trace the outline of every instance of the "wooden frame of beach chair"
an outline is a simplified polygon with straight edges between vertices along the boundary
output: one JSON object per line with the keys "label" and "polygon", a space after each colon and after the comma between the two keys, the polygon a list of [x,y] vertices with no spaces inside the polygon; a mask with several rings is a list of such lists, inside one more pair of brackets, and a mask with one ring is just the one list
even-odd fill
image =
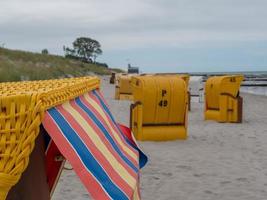
{"label": "wooden frame of beach chair", "polygon": [[65,163],[65,158],[61,154],[55,145],[52,140],[46,141],[48,134],[45,129],[41,127],[40,132],[37,137],[35,143],[35,147],[30,155],[30,159],[28,167],[26,168],[17,184],[10,190],[6,199],[9,200],[46,200],[50,199],[55,189]]}

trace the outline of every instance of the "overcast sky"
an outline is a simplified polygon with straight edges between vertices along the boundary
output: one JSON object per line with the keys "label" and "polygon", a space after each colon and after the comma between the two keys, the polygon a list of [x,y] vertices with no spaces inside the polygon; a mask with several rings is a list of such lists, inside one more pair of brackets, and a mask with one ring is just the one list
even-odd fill
{"label": "overcast sky", "polygon": [[230,71],[267,70],[267,0],[55,0],[0,0],[0,44],[4,43],[7,48],[28,50],[40,52],[44,47],[54,54],[63,54],[62,45],[70,45],[78,36],[86,36],[94,38],[102,44],[103,54],[98,60],[107,62],[111,67],[126,67],[127,61],[140,67],[143,72],[205,71]]}

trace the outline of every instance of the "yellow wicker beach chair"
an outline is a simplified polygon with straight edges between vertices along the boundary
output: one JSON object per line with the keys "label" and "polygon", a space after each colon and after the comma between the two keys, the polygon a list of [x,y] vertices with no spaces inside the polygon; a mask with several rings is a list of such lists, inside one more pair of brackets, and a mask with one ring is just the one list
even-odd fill
{"label": "yellow wicker beach chair", "polygon": [[133,99],[132,92],[131,79],[132,75],[128,74],[119,74],[116,80],[115,93],[115,99],[120,100],[131,100]]}
{"label": "yellow wicker beach chair", "polygon": [[[82,78],[76,78],[52,80],[16,82],[0,83],[0,200],[5,200],[10,189],[18,182],[29,163],[30,155],[35,146],[35,141],[39,133],[40,126],[45,110],[77,97],[88,91],[99,88],[100,80],[96,77],[84,77]],[[34,186],[32,186],[32,190],[34,190]]]}
{"label": "yellow wicker beach chair", "polygon": [[131,115],[130,126],[137,140],[147,140],[162,141],[178,139],[187,139],[187,122],[188,104],[187,89],[185,81],[176,76],[156,75],[132,76],[132,85],[134,102],[131,106]]}
{"label": "yellow wicker beach chair", "polygon": [[241,83],[244,78],[242,75],[230,75],[228,76],[215,76],[208,79],[205,86],[205,120],[215,120],[219,122],[237,122],[242,123],[242,97],[239,96],[239,91]]}

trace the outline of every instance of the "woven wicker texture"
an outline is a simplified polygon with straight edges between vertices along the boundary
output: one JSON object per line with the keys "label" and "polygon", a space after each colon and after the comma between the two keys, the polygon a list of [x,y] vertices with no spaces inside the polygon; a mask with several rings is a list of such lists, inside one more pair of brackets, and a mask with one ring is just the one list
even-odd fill
{"label": "woven wicker texture", "polygon": [[10,188],[18,182],[23,172],[27,167],[29,162],[29,157],[34,147],[35,140],[39,132],[39,127],[41,123],[44,112],[47,109],[79,96],[91,90],[99,88],[99,79],[95,77],[84,77],[80,78],[74,78],[53,80],[35,81],[0,83],[0,200],[4,200],[6,197]]}

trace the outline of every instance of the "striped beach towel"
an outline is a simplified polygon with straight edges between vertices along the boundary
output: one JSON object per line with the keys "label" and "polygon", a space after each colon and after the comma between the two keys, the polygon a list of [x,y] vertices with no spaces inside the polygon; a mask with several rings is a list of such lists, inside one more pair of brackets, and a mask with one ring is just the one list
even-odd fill
{"label": "striped beach towel", "polygon": [[112,199],[118,200],[131,199],[140,199],[139,186],[139,176],[140,168],[144,166],[147,161],[146,157],[137,146],[135,141],[129,129],[116,123],[102,95],[98,90],[94,90],[75,99],[53,108],[49,109],[45,114],[43,125],[61,152],[70,163],[77,174],[87,189],[93,199],[99,200]]}

